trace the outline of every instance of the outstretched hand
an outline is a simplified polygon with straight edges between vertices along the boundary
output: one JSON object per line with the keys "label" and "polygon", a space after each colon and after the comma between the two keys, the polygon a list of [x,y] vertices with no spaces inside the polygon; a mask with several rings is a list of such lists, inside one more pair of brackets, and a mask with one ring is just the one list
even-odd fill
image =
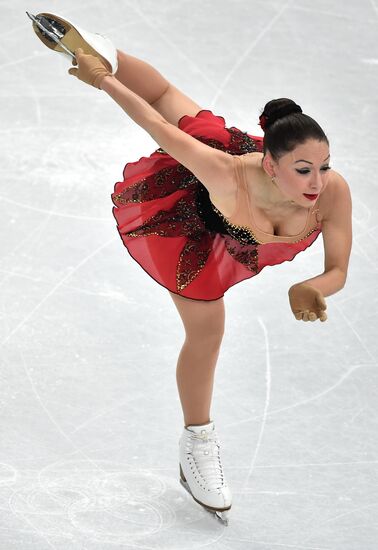
{"label": "outstretched hand", "polygon": [[296,319],[306,321],[314,321],[319,318],[323,322],[327,320],[327,315],[325,311],[327,307],[324,297],[320,290],[316,289],[305,283],[299,283],[292,286],[288,291],[290,304],[292,310]]}
{"label": "outstretched hand", "polygon": [[77,65],[78,69],[73,67],[68,70],[69,74],[75,76],[84,82],[101,90],[101,83],[104,77],[112,74],[105,65],[98,57],[84,53],[81,47],[74,51],[76,60],[73,60],[73,65]]}

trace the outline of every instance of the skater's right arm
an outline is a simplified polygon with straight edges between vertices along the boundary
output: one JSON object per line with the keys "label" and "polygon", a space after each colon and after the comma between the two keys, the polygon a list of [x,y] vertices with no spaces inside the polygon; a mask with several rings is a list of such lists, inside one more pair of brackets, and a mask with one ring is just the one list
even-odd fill
{"label": "skater's right arm", "polygon": [[191,171],[203,184],[207,188],[213,199],[227,199],[236,196],[236,183],[234,177],[234,163],[232,155],[207,145],[196,139],[169,122],[155,109],[142,98],[125,86],[113,75],[109,71],[97,57],[83,53],[81,49],[76,49],[75,54],[78,68],[71,68],[68,72],[86,83],[106,91],[136,123],[148,132],[161,148]]}

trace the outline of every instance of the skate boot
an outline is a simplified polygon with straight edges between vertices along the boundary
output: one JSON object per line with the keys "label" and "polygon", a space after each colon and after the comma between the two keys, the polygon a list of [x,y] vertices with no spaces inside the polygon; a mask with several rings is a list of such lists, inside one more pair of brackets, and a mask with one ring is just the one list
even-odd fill
{"label": "skate boot", "polygon": [[75,60],[74,51],[78,48],[82,48],[84,53],[96,56],[100,59],[113,74],[117,71],[118,65],[117,51],[110,39],[105,36],[98,33],[91,33],[82,29],[60,16],[45,12],[38,14],[35,16],[26,11],[28,16],[33,22],[33,29],[38,37],[47,47],[72,60]]}
{"label": "skate boot", "polygon": [[231,507],[232,501],[232,495],[224,476],[219,452],[220,446],[215,428],[214,421],[202,425],[190,425],[184,428],[179,441],[180,482],[193,498],[207,510],[216,515],[224,524],[228,525],[228,511]]}

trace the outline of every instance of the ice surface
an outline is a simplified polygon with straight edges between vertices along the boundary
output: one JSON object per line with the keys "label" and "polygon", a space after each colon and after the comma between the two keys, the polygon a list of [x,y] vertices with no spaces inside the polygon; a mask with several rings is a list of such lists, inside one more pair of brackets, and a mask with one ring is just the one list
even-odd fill
{"label": "ice surface", "polygon": [[[125,549],[194,550],[376,550],[378,537],[376,492],[378,459],[377,424],[377,281],[378,261],[375,217],[378,205],[377,168],[377,0],[350,1],[170,1],[30,2],[0,2],[1,214],[0,275],[1,279],[0,494],[0,547],[6,550],[104,550]],[[221,525],[192,500],[179,484],[178,441],[183,423],[174,370],[185,333],[169,293],[154,281],[130,258],[117,233],[110,197],[126,163],[150,154],[158,145],[107,96],[66,74],[70,63],[43,46],[34,35],[26,12],[54,11],[92,32],[107,34],[119,48],[147,61],[201,106],[225,117],[228,124],[259,135],[258,116],[266,101],[276,97],[291,97],[323,126],[331,142],[331,164],[348,182],[353,196],[353,246],[347,283],[342,291],[327,298],[328,322],[296,322],[289,307],[287,289],[294,283],[323,272],[322,237],[293,261],[263,271],[261,275],[232,287],[226,295],[226,331],[216,373],[211,413],[221,439],[224,470],[234,497],[228,528]]]}

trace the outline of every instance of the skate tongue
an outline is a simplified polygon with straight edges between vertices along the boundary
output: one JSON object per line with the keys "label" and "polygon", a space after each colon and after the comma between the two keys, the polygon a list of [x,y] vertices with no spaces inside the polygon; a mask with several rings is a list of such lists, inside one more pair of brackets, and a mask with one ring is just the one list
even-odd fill
{"label": "skate tongue", "polygon": [[206,433],[210,433],[214,431],[214,421],[209,421],[211,422],[201,425],[189,425],[185,428],[193,433],[200,434],[205,430]]}

